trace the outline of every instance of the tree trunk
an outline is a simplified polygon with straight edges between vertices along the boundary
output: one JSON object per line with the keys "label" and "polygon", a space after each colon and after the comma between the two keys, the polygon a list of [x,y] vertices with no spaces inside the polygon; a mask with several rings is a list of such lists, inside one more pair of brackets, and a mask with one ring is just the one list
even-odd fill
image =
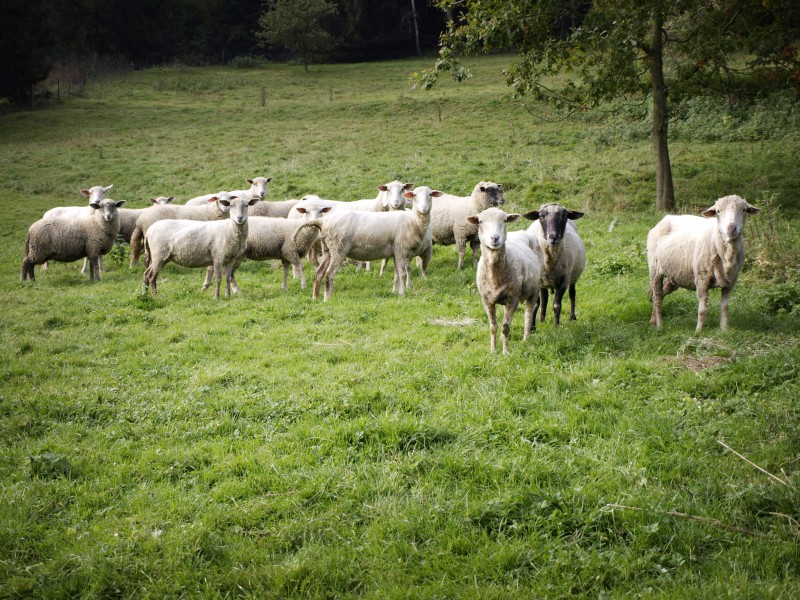
{"label": "tree trunk", "polygon": [[419,36],[418,20],[416,8],[415,4],[415,0],[411,0],[412,14],[413,19],[415,36],[416,48],[417,55],[421,56],[422,54]]}
{"label": "tree trunk", "polygon": [[672,211],[675,207],[675,199],[668,145],[668,125],[669,119],[667,98],[668,94],[664,79],[663,64],[663,15],[656,13],[653,19],[650,72],[652,81],[653,101],[653,143],[656,166],[656,183],[657,187],[656,204],[656,209],[660,211]]}

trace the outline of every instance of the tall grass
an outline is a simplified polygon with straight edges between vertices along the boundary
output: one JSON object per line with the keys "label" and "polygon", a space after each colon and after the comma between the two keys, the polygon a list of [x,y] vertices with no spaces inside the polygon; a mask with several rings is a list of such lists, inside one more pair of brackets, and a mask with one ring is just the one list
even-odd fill
{"label": "tall grass", "polygon": [[[800,591],[798,484],[800,360],[796,270],[775,274],[786,263],[797,265],[797,145],[788,140],[675,140],[671,149],[682,210],[709,206],[717,196],[736,192],[765,209],[748,224],[750,259],[732,298],[730,331],[718,331],[715,301],[703,336],[693,336],[697,300],[680,291],[665,300],[665,329],[650,330],[644,237],[654,223],[652,162],[648,140],[599,140],[615,117],[543,123],[505,95],[498,73],[502,56],[476,62],[474,79],[427,94],[408,89],[408,73],[423,67],[418,61],[315,67],[311,73],[278,64],[262,69],[151,69],[88,86],[85,95],[44,110],[0,116],[0,187],[2,191],[0,367],[0,597],[437,597],[710,596],[795,597]],[[78,188],[114,183],[115,197],[143,207],[148,196],[175,195],[180,199],[239,185],[254,175],[272,175],[271,199],[313,194],[346,199],[373,197],[376,185],[397,178],[461,194],[487,178],[507,185],[508,210],[524,211],[552,199],[588,213],[578,225],[587,246],[588,267],[578,286],[578,321],[556,328],[548,320],[523,344],[521,314],[513,321],[510,357],[488,354],[488,327],[475,289],[473,268],[457,273],[454,248],[436,248],[428,282],[416,275],[409,296],[398,299],[375,271],[342,270],[332,302],[313,302],[294,280],[282,294],[278,267],[246,262],[237,274],[242,294],[216,302],[199,290],[203,273],[170,266],[163,272],[157,301],[141,294],[141,269],[129,270],[124,255],[108,257],[102,283],[90,285],[74,265],[54,264],[31,285],[18,282],[26,227],[51,206],[82,202]],[[789,306],[776,304],[776,289],[784,289]]]}

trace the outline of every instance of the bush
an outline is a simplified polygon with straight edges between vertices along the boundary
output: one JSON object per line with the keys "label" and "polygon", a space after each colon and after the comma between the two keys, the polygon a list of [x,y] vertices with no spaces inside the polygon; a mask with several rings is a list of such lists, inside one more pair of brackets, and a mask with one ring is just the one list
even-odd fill
{"label": "bush", "polygon": [[234,58],[229,62],[229,66],[239,69],[264,68],[268,65],[268,60],[262,57],[248,55],[246,56],[238,56]]}

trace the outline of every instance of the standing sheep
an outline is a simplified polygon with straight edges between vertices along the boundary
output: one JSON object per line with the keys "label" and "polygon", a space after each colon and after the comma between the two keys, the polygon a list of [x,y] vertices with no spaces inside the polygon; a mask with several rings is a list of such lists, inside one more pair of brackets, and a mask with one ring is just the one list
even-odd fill
{"label": "standing sheep", "polygon": [[691,215],[666,215],[647,235],[648,264],[650,277],[650,291],[653,307],[650,324],[662,328],[662,309],[663,297],[678,288],[696,290],[699,302],[697,323],[695,333],[701,332],[707,312],[708,289],[721,287],[720,318],[720,330],[728,329],[728,307],[730,294],[736,282],[745,257],[743,231],[747,215],[755,215],[761,211],[739,196],[733,195],[718,199],[713,206],[702,213],[707,219]]}
{"label": "standing sheep", "polygon": [[124,239],[126,243],[130,243],[133,232],[137,221],[143,212],[149,210],[155,206],[159,206],[169,204],[175,198],[172,196],[167,197],[163,196],[155,198],[149,198],[151,206],[135,209],[123,208],[119,210],[120,224],[119,234]]}
{"label": "standing sheep", "polygon": [[145,291],[149,288],[154,298],[157,293],[157,278],[165,263],[172,262],[185,267],[204,267],[213,266],[216,283],[214,298],[218,300],[222,273],[225,272],[228,297],[231,293],[231,283],[233,273],[245,250],[248,232],[248,207],[254,205],[259,199],[232,198],[217,200],[228,209],[229,219],[207,222],[178,219],[167,219],[156,222],[147,231],[145,242],[147,253],[147,263],[143,281]]}
{"label": "standing sheep", "polygon": [[[316,241],[318,232],[314,229],[305,231],[293,238],[298,226],[294,220],[279,218],[249,216],[248,221],[248,234],[245,252],[242,258],[259,261],[274,259],[281,259],[283,270],[282,290],[288,290],[288,272],[290,264],[294,267],[294,271],[299,274],[302,289],[306,288],[307,282],[301,260]],[[331,207],[310,207],[304,214],[307,220],[318,217],[329,211]],[[211,283],[212,270],[209,266],[202,289],[206,289]],[[239,289],[234,275],[231,281],[233,293],[238,293]]]}
{"label": "standing sheep", "polygon": [[[266,199],[267,186],[274,179],[271,177],[258,177],[254,178],[249,178],[244,180],[251,186],[247,189],[237,190],[233,190],[226,192],[230,195],[249,199],[254,198],[261,200]],[[185,205],[192,206],[202,206],[208,203],[211,198],[219,195],[211,193],[195,197],[187,201]]]}
{"label": "standing sheep", "polygon": [[556,327],[560,324],[561,307],[564,294],[568,289],[570,304],[570,320],[576,320],[575,306],[576,302],[576,283],[585,268],[586,260],[585,248],[573,221],[583,217],[584,213],[570,210],[559,204],[552,203],[543,205],[531,214],[536,221],[526,230],[537,240],[544,258],[542,276],[540,321],[544,321],[548,302],[548,290],[553,290],[554,294],[553,306],[554,320]]}
{"label": "standing sheep", "polygon": [[142,213],[137,220],[130,240],[131,254],[130,266],[132,267],[136,265],[144,249],[144,236],[151,225],[158,221],[166,219],[182,219],[198,221],[209,221],[222,219],[228,216],[229,201],[235,198],[226,192],[220,192],[217,196],[213,196],[202,206],[170,205],[158,205],[150,208]]}
{"label": "standing sheep", "polygon": [[300,226],[294,236],[300,235],[305,228],[312,227],[319,229],[324,252],[321,262],[316,271],[313,297],[318,298],[322,279],[326,280],[324,300],[329,300],[332,294],[335,275],[348,258],[361,261],[390,257],[394,258],[394,274],[393,293],[405,294],[404,274],[410,287],[410,278],[406,263],[419,253],[430,226],[431,199],[443,193],[422,187],[414,190],[412,210],[381,213],[350,211],[335,212],[323,218],[310,221]]}
{"label": "standing sheep", "polygon": [[[520,218],[520,214],[508,214],[500,209],[491,207],[474,216],[468,217],[469,222],[477,227],[481,248],[481,256],[477,267],[476,282],[482,303],[489,320],[491,352],[496,352],[496,337],[497,331],[496,304],[504,305],[502,329],[502,346],[504,355],[509,353],[509,337],[511,321],[519,303],[524,300],[526,304],[523,340],[535,329],[535,315],[538,307],[542,266],[541,255],[523,239],[517,237],[507,238],[507,224]],[[524,218],[534,218],[534,213],[527,213]]]}
{"label": "standing sheep", "polygon": [[109,252],[113,246],[119,230],[119,220],[118,209],[126,202],[104,199],[90,204],[93,211],[91,215],[76,218],[72,217],[53,217],[37,221],[29,228],[25,243],[25,257],[23,261],[21,278],[35,280],[34,266],[52,260],[63,262],[70,262],[84,257],[89,259],[91,281],[100,281],[99,262],[100,256]]}
{"label": "standing sheep", "polygon": [[[477,183],[470,196],[462,197],[445,194],[434,204],[431,214],[431,225],[432,243],[444,245],[456,244],[458,252],[458,270],[462,270],[468,242],[472,250],[473,266],[477,265],[480,243],[478,239],[478,228],[469,221],[467,217],[478,214],[487,208],[501,206],[505,201],[504,195],[500,186],[494,182],[481,182]],[[426,270],[431,257],[432,248],[426,248],[422,254],[421,266]]]}

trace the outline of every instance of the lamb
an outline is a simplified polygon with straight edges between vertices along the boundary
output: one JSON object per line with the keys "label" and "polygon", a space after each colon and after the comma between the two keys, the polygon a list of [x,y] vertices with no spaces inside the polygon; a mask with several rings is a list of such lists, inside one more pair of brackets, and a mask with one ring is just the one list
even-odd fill
{"label": "lamb", "polygon": [[204,222],[181,219],[164,219],[152,224],[146,232],[145,245],[147,249],[147,262],[143,280],[144,290],[150,289],[153,297],[157,296],[157,278],[164,264],[170,261],[185,267],[206,267],[212,265],[216,282],[214,298],[218,300],[222,273],[225,272],[228,298],[231,293],[231,282],[234,271],[244,253],[248,234],[248,208],[258,202],[258,198],[234,198],[216,200],[228,209],[229,218],[219,221]]}
{"label": "lamb", "polygon": [[[302,289],[306,288],[307,283],[301,260],[306,254],[317,239],[317,231],[313,229],[309,231],[304,231],[294,239],[293,235],[298,227],[297,223],[293,220],[278,218],[250,216],[248,220],[249,225],[246,248],[243,258],[261,261],[271,259],[280,259],[283,267],[283,277],[281,289],[285,291],[288,287],[288,273],[290,264],[299,274]],[[304,212],[307,219],[316,218],[329,211],[330,207],[313,207]],[[211,283],[212,270],[209,266],[202,289],[206,289]],[[234,276],[231,281],[233,293],[238,293],[239,289]]]}
{"label": "lamb", "polygon": [[230,201],[236,197],[221,191],[217,196],[213,196],[202,206],[171,205],[162,205],[151,207],[142,213],[137,220],[130,240],[131,254],[130,267],[136,266],[144,248],[144,237],[150,226],[156,222],[165,219],[182,219],[198,221],[210,221],[224,218],[228,216]]}
{"label": "lamb", "polygon": [[90,261],[90,281],[100,281],[99,257],[109,252],[113,246],[119,230],[119,220],[118,209],[126,202],[104,199],[90,204],[93,211],[91,215],[76,218],[72,217],[53,217],[37,221],[29,228],[25,243],[25,257],[23,261],[21,279],[35,280],[34,266],[49,260],[69,262],[86,257]]}
{"label": "lamb", "polygon": [[[480,243],[478,239],[478,228],[466,219],[471,215],[476,215],[490,207],[500,206],[506,202],[501,188],[497,183],[480,181],[474,188],[470,196],[461,197],[448,194],[444,194],[440,200],[434,203],[431,216],[432,243],[447,245],[455,243],[458,251],[458,270],[462,270],[468,242],[472,248],[473,266],[477,265]],[[425,248],[421,260],[422,266],[426,269],[431,257],[432,248]]]}
{"label": "lamb", "polygon": [[[267,185],[272,181],[273,177],[257,177],[255,178],[249,178],[244,180],[251,186],[247,189],[228,191],[228,194],[240,197],[249,198],[256,198],[263,201],[266,197]],[[212,197],[219,195],[218,194],[207,194],[193,198],[187,201],[185,205],[192,206],[202,206],[208,203]]]}
{"label": "lamb", "polygon": [[[397,211],[382,213],[351,211],[334,212],[323,218],[315,219],[301,225],[295,234],[296,238],[305,228],[312,227],[320,229],[320,238],[325,251],[315,274],[313,297],[318,299],[321,280],[326,279],[324,301],[331,299],[335,274],[348,258],[361,261],[390,257],[394,258],[394,275],[393,292],[404,296],[406,286],[411,287],[410,273],[407,269],[407,262],[419,253],[430,226],[430,213],[433,197],[442,196],[441,192],[422,186],[413,191],[413,206],[411,211]],[[402,281],[405,273],[407,282]]]}
{"label": "lamb", "polygon": [[[535,329],[535,318],[538,307],[542,267],[542,256],[526,241],[518,237],[507,238],[507,224],[521,218],[519,214],[508,214],[498,208],[490,207],[479,214],[468,217],[469,222],[477,227],[481,248],[481,256],[477,266],[476,282],[483,306],[489,319],[490,339],[490,349],[492,353],[496,352],[497,321],[496,316],[496,304],[504,305],[502,332],[502,346],[504,355],[509,353],[509,335],[511,321],[519,303],[525,300],[526,306],[523,340]],[[524,218],[534,219],[534,213],[527,213]]]}
{"label": "lamb", "polygon": [[537,241],[544,258],[542,276],[540,321],[544,321],[548,302],[548,290],[553,290],[554,294],[553,304],[554,322],[557,327],[560,323],[561,307],[564,294],[568,289],[570,304],[570,320],[576,320],[575,306],[576,302],[576,283],[585,268],[586,260],[585,248],[573,220],[583,217],[584,213],[570,210],[559,204],[552,203],[541,205],[538,211],[533,211],[535,221],[527,230]]}
{"label": "lamb", "polygon": [[756,215],[760,210],[735,194],[717,199],[715,204],[702,213],[707,219],[691,215],[666,215],[647,235],[648,264],[650,277],[650,291],[653,307],[650,323],[660,329],[663,325],[662,314],[663,297],[678,288],[696,290],[699,302],[698,315],[695,333],[699,334],[702,330],[707,311],[708,289],[721,287],[720,318],[720,330],[728,329],[728,307],[730,294],[736,282],[745,257],[743,231],[747,215]]}

